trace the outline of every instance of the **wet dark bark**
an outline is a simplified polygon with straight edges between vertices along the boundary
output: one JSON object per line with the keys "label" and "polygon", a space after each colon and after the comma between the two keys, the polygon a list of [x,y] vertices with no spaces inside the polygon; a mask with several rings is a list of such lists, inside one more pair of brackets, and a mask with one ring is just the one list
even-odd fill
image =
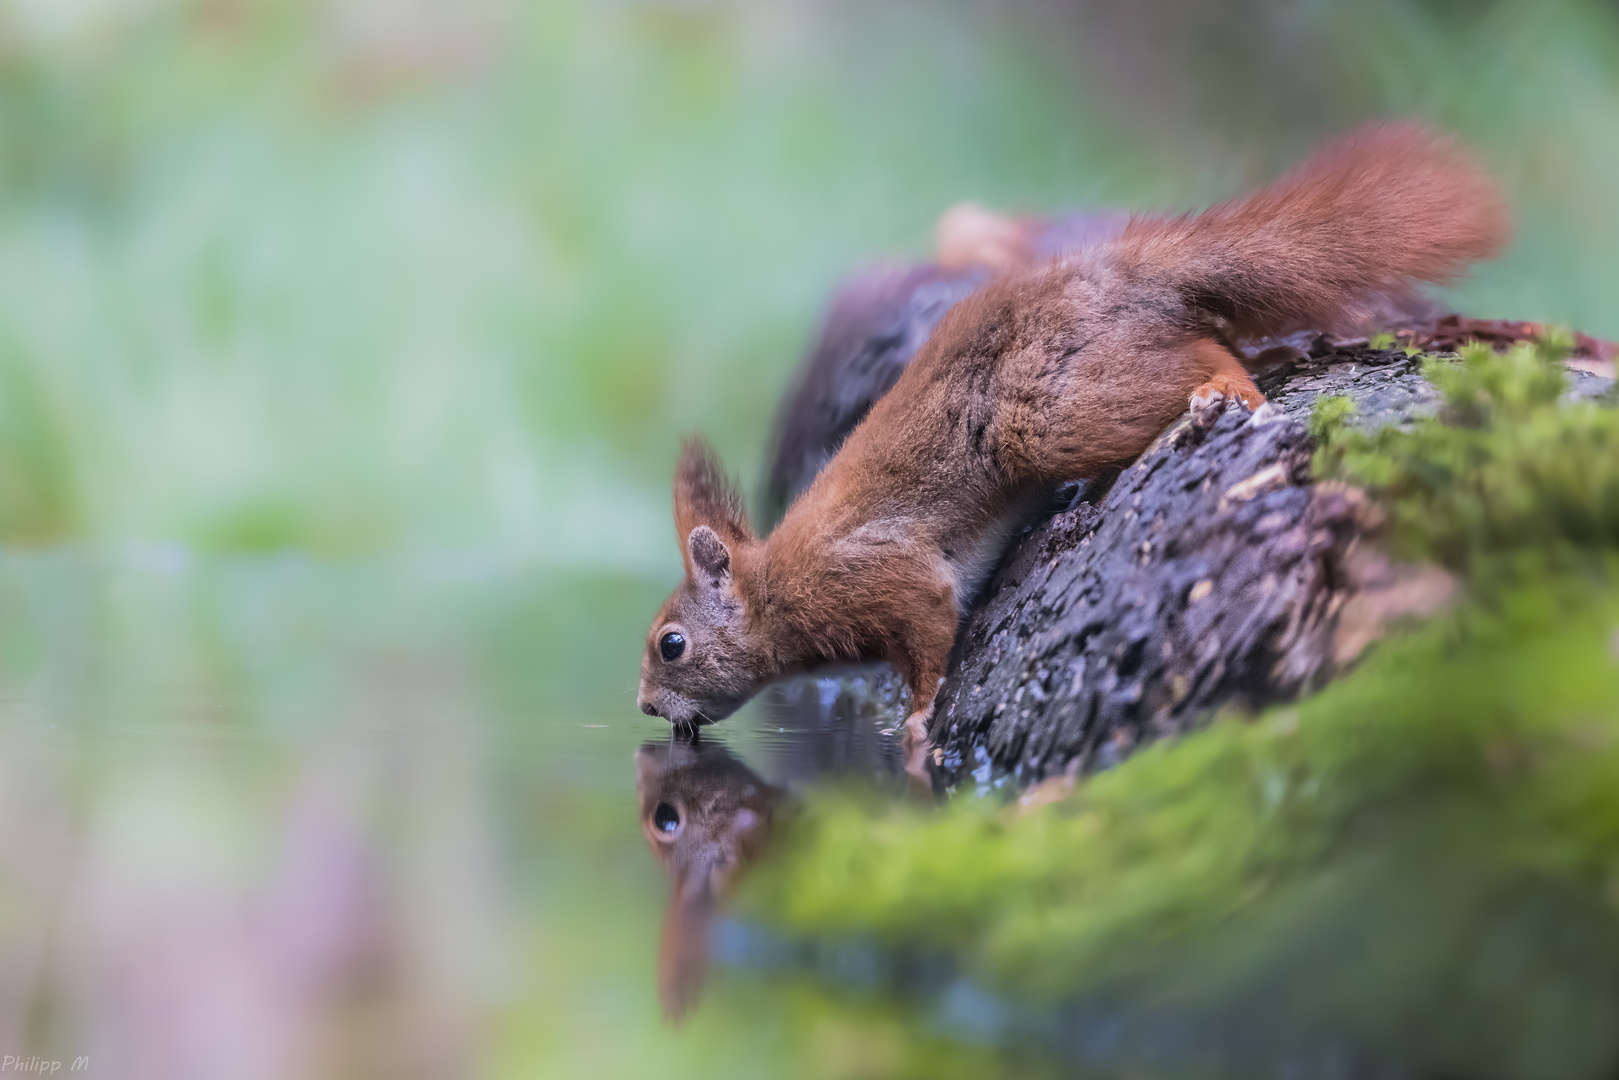
{"label": "wet dark bark", "polygon": [[1310,485],[1311,439],[1301,422],[1324,386],[1289,392],[1292,380],[1330,383],[1385,419],[1433,406],[1426,385],[1403,354],[1328,353],[1291,374],[1272,376],[1274,405],[1254,415],[1236,406],[1214,416],[1184,419],[1120,477],[1099,505],[1082,504],[1038,526],[1016,544],[963,629],[936,714],[937,761],[953,780],[996,764],[1023,779],[1113,764],[1138,743],[1193,726],[1224,705],[1252,708],[1298,696],[1331,675],[1377,627],[1344,623],[1346,601],[1359,591],[1400,586],[1431,606],[1449,591],[1444,576],[1401,571],[1364,549],[1363,535],[1377,526],[1377,514],[1349,491]]}
{"label": "wet dark bark", "polygon": [[[1437,394],[1405,351],[1319,337],[1274,346],[1258,382],[1271,403],[1255,415],[1239,408],[1180,421],[1107,489],[1034,526],[1015,542],[962,628],[933,721],[934,765],[943,783],[1018,781],[1109,766],[1146,740],[1194,727],[1224,707],[1254,708],[1298,697],[1348,665],[1396,618],[1434,611],[1448,600],[1452,582],[1439,569],[1394,565],[1372,543],[1380,515],[1351,489],[1311,481],[1308,418],[1319,396],[1340,393],[1355,401],[1362,425],[1405,424],[1440,407]],[[836,399],[841,430],[802,423],[792,442],[800,456],[771,470],[785,497],[806,485],[821,462],[801,448],[819,444],[828,457],[850,426],[897,377],[910,353],[891,348],[876,382],[819,354],[811,363],[838,374],[823,380]],[[790,685],[773,692],[774,708],[826,706],[880,720],[904,715],[896,679],[819,680],[814,694]],[[1407,328],[1400,338],[1424,348],[1448,348],[1480,327],[1497,337],[1530,334],[1522,325],[1452,319]],[[814,383],[805,379],[782,416],[813,416]],[[1602,393],[1613,380],[1574,370],[1571,394]],[[1581,357],[1600,366],[1607,356],[1581,341]]]}

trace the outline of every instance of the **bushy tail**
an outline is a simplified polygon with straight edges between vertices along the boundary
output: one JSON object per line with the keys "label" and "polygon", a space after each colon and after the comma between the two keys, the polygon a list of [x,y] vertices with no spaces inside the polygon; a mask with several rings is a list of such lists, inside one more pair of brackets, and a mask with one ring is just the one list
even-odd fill
{"label": "bushy tail", "polygon": [[1133,218],[1114,247],[1129,270],[1174,288],[1201,315],[1225,321],[1233,337],[1252,340],[1304,328],[1327,330],[1355,325],[1374,311],[1382,300],[1406,298],[1420,282],[1445,283],[1476,261],[1496,255],[1509,238],[1505,201],[1492,181],[1458,143],[1415,124],[1369,125],[1330,144],[1270,186],[1250,196],[1180,218]]}

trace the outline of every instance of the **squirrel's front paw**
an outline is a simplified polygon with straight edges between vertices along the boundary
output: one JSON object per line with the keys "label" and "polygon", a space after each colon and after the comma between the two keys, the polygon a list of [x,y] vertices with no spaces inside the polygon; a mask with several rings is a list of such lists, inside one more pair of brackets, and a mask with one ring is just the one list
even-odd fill
{"label": "squirrel's front paw", "polygon": [[1265,398],[1246,373],[1220,373],[1196,389],[1191,395],[1189,405],[1194,415],[1201,415],[1230,401],[1241,401],[1246,408],[1253,411],[1265,403]]}

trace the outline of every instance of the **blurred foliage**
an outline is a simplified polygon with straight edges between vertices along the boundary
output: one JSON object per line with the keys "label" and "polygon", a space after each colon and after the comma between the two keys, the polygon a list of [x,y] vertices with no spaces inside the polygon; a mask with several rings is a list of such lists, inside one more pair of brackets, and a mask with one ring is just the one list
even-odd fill
{"label": "blurred foliage", "polygon": [[0,353],[0,535],[15,544],[36,545],[55,543],[74,538],[82,525],[80,501],[70,423],[63,407],[42,383],[39,374],[17,361],[13,354]]}
{"label": "blurred foliage", "polygon": [[834,280],[864,258],[923,253],[936,214],[964,197],[1027,212],[1087,204],[1176,208],[1216,199],[1268,176],[1322,136],[1370,115],[1421,114],[1474,140],[1511,190],[1521,221],[1519,246],[1457,295],[1471,312],[1559,321],[1613,335],[1616,150],[1613,16],[1593,5],[1502,0],[1467,14],[1444,4],[1089,4],[930,5],[469,3],[272,0],[11,0],[0,13],[0,333],[32,405],[0,413],[0,444],[53,449],[15,455],[0,540],[171,538],[211,551],[298,549],[339,556],[402,548],[489,546],[565,563],[673,568],[662,491],[680,434],[701,426],[751,479],[773,404]]}
{"label": "blurred foliage", "polygon": [[[1619,412],[1593,404],[1558,405],[1560,349],[1524,346],[1499,357],[1482,348],[1426,369],[1445,396],[1448,419],[1366,434],[1347,427],[1342,403],[1324,401],[1314,418],[1323,467],[1368,484],[1390,509],[1397,541],[1410,552],[1440,556],[1469,574],[1472,598],[1430,626],[1384,643],[1358,670],[1302,702],[1255,718],[1225,717],[1198,734],[1158,743],[1032,813],[961,796],[939,814],[824,794],[812,800],[783,856],[763,869],[747,896],[750,916],[793,937],[875,941],[888,955],[946,957],[952,970],[1026,1008],[1067,1001],[1076,1030],[1092,1008],[1123,1028],[1107,1067],[1210,1065],[1212,1075],[1248,1075],[1329,1045],[1433,1075],[1528,1078],[1608,1076],[1619,1063],[1619,909],[1619,588],[1619,519],[1614,518]],[[1577,561],[1544,557],[1566,546],[1584,554]],[[929,989],[898,986],[926,1002]]]}

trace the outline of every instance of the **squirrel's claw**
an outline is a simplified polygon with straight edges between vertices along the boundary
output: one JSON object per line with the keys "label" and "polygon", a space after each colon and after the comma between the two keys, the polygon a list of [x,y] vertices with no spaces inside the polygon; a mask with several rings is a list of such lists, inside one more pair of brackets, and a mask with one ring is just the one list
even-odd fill
{"label": "squirrel's claw", "polygon": [[1222,413],[1228,403],[1239,402],[1246,410],[1255,411],[1267,402],[1246,372],[1232,374],[1220,373],[1200,386],[1190,396],[1189,407],[1194,419],[1201,426],[1208,426]]}
{"label": "squirrel's claw", "polygon": [[1207,409],[1231,401],[1239,401],[1250,411],[1258,409],[1266,400],[1263,395],[1246,375],[1238,376],[1221,373],[1200,386],[1191,395],[1189,404],[1193,413],[1200,413]]}

